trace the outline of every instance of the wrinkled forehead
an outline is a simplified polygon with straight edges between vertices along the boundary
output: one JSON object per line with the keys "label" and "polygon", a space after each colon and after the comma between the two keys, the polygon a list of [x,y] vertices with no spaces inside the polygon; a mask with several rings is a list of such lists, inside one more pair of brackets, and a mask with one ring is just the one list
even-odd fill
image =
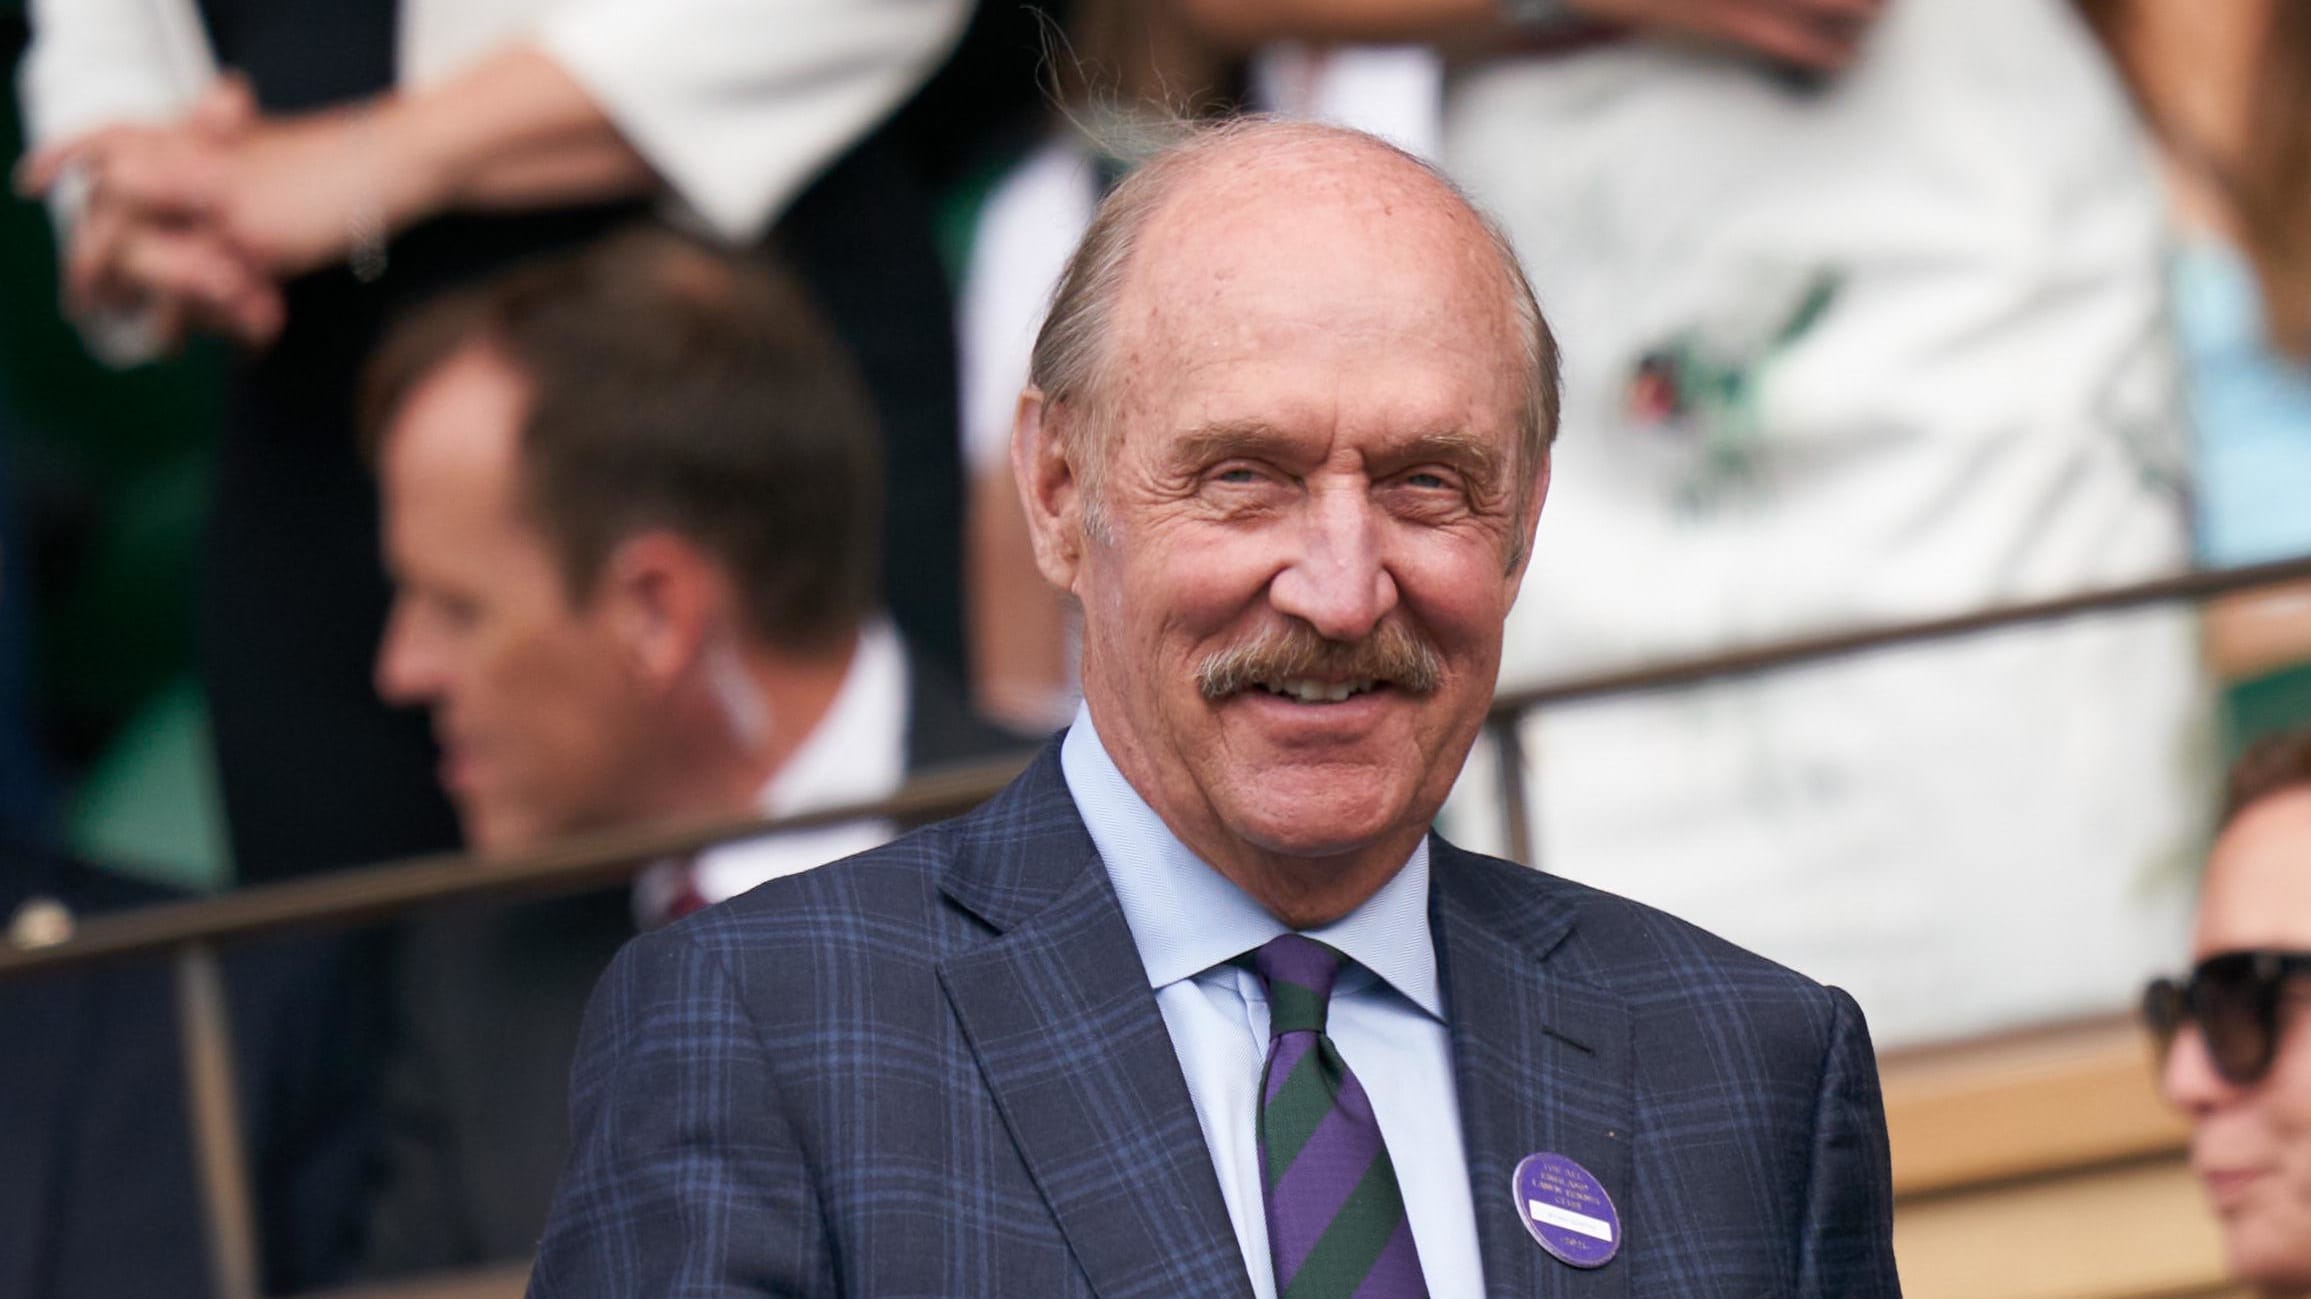
{"label": "wrinkled forehead", "polygon": [[1148,217],[1124,284],[1126,299],[1148,306],[1183,304],[1201,307],[1278,280],[1311,290],[1366,283],[1393,289],[1403,310],[1437,307],[1451,300],[1505,314],[1510,306],[1502,269],[1482,225],[1459,198],[1422,168],[1372,145],[1349,141],[1277,153],[1252,146],[1195,163],[1169,185],[1164,199]]}
{"label": "wrinkled forehead", "polygon": [[1424,171],[1401,159],[1352,146],[1314,157],[1222,159],[1178,181],[1150,217],[1127,269],[1113,320],[1111,372],[1122,383],[1290,341],[1296,331],[1335,334],[1343,338],[1388,336],[1432,344],[1439,354],[1461,360],[1453,369],[1509,412],[1522,402],[1523,347],[1507,274],[1485,229],[1459,199]]}

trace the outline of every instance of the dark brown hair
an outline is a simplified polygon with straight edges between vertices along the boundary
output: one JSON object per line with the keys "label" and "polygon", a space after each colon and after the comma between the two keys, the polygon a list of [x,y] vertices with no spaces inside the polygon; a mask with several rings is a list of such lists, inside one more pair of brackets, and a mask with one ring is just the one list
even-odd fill
{"label": "dark brown hair", "polygon": [[569,600],[583,603],[616,546],[642,531],[663,528],[690,540],[727,567],[749,629],[772,647],[805,653],[824,649],[852,631],[874,603],[879,574],[880,454],[870,403],[856,370],[798,284],[764,257],[729,255],[659,228],[642,228],[569,254],[515,268],[481,285],[433,301],[396,323],[370,362],[362,390],[360,427],[372,453],[410,392],[443,364],[474,347],[490,348],[523,377],[530,392],[521,443],[523,504],[559,554]]}
{"label": "dark brown hair", "polygon": [[2298,789],[2311,790],[2311,726],[2267,735],[2250,744],[2232,766],[2226,779],[2219,827],[2225,829],[2250,806],[2273,795]]}

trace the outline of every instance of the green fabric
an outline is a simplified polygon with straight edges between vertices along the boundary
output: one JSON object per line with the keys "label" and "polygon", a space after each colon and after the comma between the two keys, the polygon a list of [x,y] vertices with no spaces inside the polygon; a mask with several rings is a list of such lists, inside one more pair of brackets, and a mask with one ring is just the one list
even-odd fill
{"label": "green fabric", "polygon": [[2234,759],[2254,740],[2279,731],[2311,725],[2311,662],[2285,668],[2231,684],[2223,693],[2222,706],[2227,760]]}
{"label": "green fabric", "polygon": [[1326,1025],[1326,1003],[1312,990],[1289,982],[1279,981],[1270,987],[1271,1036],[1301,1031],[1323,1033]]}
{"label": "green fabric", "polygon": [[[1256,1122],[1272,1252],[1283,1299],[1352,1299],[1366,1284],[1393,1239],[1406,1227],[1406,1212],[1391,1161],[1363,1091],[1325,1030],[1329,997],[1345,957],[1336,949],[1303,935],[1286,934],[1266,944],[1250,959],[1267,992],[1270,1010],[1270,1042]],[[1416,1270],[1407,1278],[1402,1256],[1376,1280],[1383,1293],[1406,1296],[1425,1293]],[[1292,1048],[1298,1051],[1287,1076],[1271,1087],[1273,1069]]]}
{"label": "green fabric", "polygon": [[[1266,1174],[1271,1184],[1280,1179],[1333,1106],[1335,1094],[1333,1082],[1327,1078],[1323,1044],[1304,1053],[1272,1102],[1267,1103],[1262,1118],[1262,1143],[1266,1156]],[[1263,1075],[1260,1094],[1266,1095],[1268,1080]]]}
{"label": "green fabric", "polygon": [[179,679],[119,730],[115,741],[91,767],[81,784],[69,816],[68,843],[74,854],[142,878],[198,892],[220,891],[231,883],[231,871],[209,743],[206,709],[197,689],[189,679]]}
{"label": "green fabric", "polygon": [[[186,737],[200,735],[179,693],[191,665],[192,594],[227,353],[221,345],[198,346],[176,359],[123,372],[93,361],[58,309],[56,253],[49,216],[40,204],[12,198],[0,202],[0,455],[6,456],[8,497],[0,507],[30,564],[27,580],[0,594],[28,619],[30,709],[54,775],[99,783],[64,811],[73,843],[164,848],[161,858],[185,880],[205,878],[218,860],[197,829],[214,819],[206,806],[190,804],[161,814],[165,797],[195,798],[201,782],[186,775]],[[20,153],[21,120],[15,95],[0,96],[0,145]],[[119,771],[175,772],[131,799],[122,791]]]}
{"label": "green fabric", "polygon": [[1360,1287],[1406,1215],[1388,1152],[1381,1150],[1317,1242],[1280,1299],[1349,1299]]}

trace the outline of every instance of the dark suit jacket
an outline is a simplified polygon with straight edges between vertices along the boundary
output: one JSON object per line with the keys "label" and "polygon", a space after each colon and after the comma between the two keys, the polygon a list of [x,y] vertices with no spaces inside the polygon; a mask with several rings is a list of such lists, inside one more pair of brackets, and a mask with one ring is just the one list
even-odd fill
{"label": "dark suit jacket", "polygon": [[[0,981],[0,1296],[48,1299],[117,1299],[120,1295],[205,1299],[212,1291],[186,1107],[180,1026],[169,966],[162,961],[130,961]],[[365,1045],[382,1031],[379,988],[362,977],[364,940],[267,940],[227,951],[223,963],[249,1169],[257,1196],[264,1289],[279,1294],[341,1282],[356,1261],[359,1198],[372,1149],[375,1095]],[[73,861],[0,846],[0,922],[30,895],[54,896],[83,917],[180,900],[186,895]]]}
{"label": "dark suit jacket", "polygon": [[[571,1088],[576,1146],[531,1280],[532,1299],[648,1295],[1249,1297],[1244,1267],[1175,1053],[1104,868],[1065,788],[1054,744],[1018,782],[981,810],[837,865],[770,884],[628,946],[594,995]],[[1873,1055],[1853,1001],[1656,911],[1437,841],[1431,900],[1488,1293],[1499,1296],[1866,1297],[1895,1295],[1887,1150]],[[1515,1164],[1539,1150],[1566,1154],[1597,1174],[1621,1211],[1625,1242],[1618,1258],[1591,1272],[1561,1265],[1529,1239],[1509,1194]]]}
{"label": "dark suit jacket", "polygon": [[[399,981],[400,1040],[386,1075],[386,1131],[382,1176],[370,1210],[364,1271],[376,1278],[527,1256],[535,1247],[569,1147],[563,1099],[586,997],[619,947],[635,935],[629,890],[622,886],[569,898],[426,916],[403,927]],[[910,654],[906,758],[909,774],[1031,747],[1032,741],[992,726],[967,709],[961,692],[933,661]]]}

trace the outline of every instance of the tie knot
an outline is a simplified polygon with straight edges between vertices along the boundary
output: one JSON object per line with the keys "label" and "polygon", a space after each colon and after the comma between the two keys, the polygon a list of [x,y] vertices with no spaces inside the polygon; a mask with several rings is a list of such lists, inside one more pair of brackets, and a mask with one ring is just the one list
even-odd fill
{"label": "tie knot", "polygon": [[1344,956],[1322,942],[1294,933],[1277,936],[1252,953],[1252,966],[1268,991],[1272,1037],[1299,1031],[1324,1032],[1329,999]]}

